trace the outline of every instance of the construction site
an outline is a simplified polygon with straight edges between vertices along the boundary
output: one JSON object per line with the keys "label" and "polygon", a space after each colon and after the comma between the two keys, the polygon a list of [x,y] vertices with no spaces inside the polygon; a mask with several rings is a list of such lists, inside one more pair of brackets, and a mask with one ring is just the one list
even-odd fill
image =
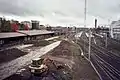
{"label": "construction site", "polygon": [[[28,26],[27,30],[24,26],[22,31],[19,25],[19,28],[15,22],[16,27],[11,27],[8,25],[4,26],[6,23],[5,19],[1,20],[1,25],[3,26],[0,35],[1,44],[0,45],[0,79],[3,80],[99,80],[99,76],[97,74],[94,70],[94,69],[91,65],[88,60],[87,61],[83,55],[81,55],[82,51],[79,45],[75,42],[76,38],[74,37],[76,33],[75,30],[76,29],[69,28],[59,27],[53,30],[49,27],[48,29],[39,29],[38,24],[39,23],[34,21],[30,30]],[[7,31],[11,28],[12,31]],[[8,28],[7,30],[6,28],[7,26]]]}
{"label": "construction site", "polygon": [[119,7],[120,7],[118,3],[120,3],[118,0],[114,1],[102,0],[90,0],[92,1],[86,0],[49,0],[51,1],[45,0],[13,0],[9,1],[5,0],[0,0],[0,80],[120,80],[120,40],[120,24],[119,15]]}
{"label": "construction site", "polygon": [[[1,18],[1,26],[2,25],[4,26],[0,33],[0,80],[111,80],[118,80],[120,79],[119,66],[119,56],[120,58],[119,50],[120,52],[119,47],[120,45],[119,40],[115,39],[110,36],[109,29],[100,27],[97,27],[97,21],[95,20],[96,27],[94,28],[87,28],[65,27],[60,27],[62,26],[55,27],[47,26],[47,27],[43,25],[37,26],[39,25],[37,21],[33,21],[29,22],[32,23],[32,28],[28,27],[26,31],[25,25],[21,31],[20,27],[22,26],[18,26],[19,25],[15,23],[13,24],[17,26],[11,27],[11,26],[14,26],[9,24],[5,27],[6,20]],[[11,28],[12,31],[7,31]],[[6,27],[10,27],[8,29],[6,29]],[[5,21],[4,23],[2,20],[3,20]]]}

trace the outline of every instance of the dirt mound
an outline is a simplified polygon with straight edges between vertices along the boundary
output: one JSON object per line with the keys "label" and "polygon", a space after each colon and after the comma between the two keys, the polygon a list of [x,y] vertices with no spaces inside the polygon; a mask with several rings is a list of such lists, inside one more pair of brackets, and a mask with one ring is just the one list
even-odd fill
{"label": "dirt mound", "polygon": [[0,63],[7,62],[17,58],[26,54],[27,54],[27,53],[20,50],[16,48],[11,48],[13,49],[9,49],[2,51],[0,51]]}
{"label": "dirt mound", "polygon": [[76,44],[74,44],[68,41],[62,41],[60,45],[50,52],[49,57],[57,61],[61,62],[61,63],[66,65],[68,66],[66,71],[68,71],[71,75],[72,73],[71,78],[73,80],[99,80],[99,79],[96,73],[93,69],[90,64],[86,59],[81,56],[80,55],[81,52]]}
{"label": "dirt mound", "polygon": [[[80,52],[78,48],[78,46],[75,46],[76,44],[71,43],[67,41],[63,40],[58,47],[55,48],[47,54],[41,57],[44,58],[48,58],[52,60],[53,61],[49,63],[49,66],[47,63],[47,65],[49,68],[47,72],[43,73],[38,77],[39,76],[35,76],[31,75],[29,78],[30,79],[21,79],[25,76],[28,78],[28,76],[27,75],[17,77],[19,76],[15,75],[13,75],[10,77],[4,80],[17,80],[15,79],[20,80],[99,80],[98,77],[91,66],[87,60],[79,55],[77,55],[81,53]],[[74,56],[73,54],[74,52]],[[28,67],[27,65],[26,67]]]}
{"label": "dirt mound", "polygon": [[71,52],[70,48],[71,44],[67,41],[63,40],[60,45],[53,50],[52,53],[53,56],[63,55],[64,56],[71,56]]}

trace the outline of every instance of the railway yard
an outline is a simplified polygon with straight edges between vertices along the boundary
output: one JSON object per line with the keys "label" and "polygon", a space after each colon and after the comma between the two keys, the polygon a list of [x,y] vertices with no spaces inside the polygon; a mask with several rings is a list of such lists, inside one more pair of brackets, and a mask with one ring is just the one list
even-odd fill
{"label": "railway yard", "polygon": [[[105,42],[106,38],[104,37],[99,36],[95,34],[93,34],[93,37],[91,39],[91,55],[90,53],[91,57],[90,60],[93,64],[97,70],[102,80],[119,80],[120,78],[120,71],[119,67],[120,65],[119,61],[120,63],[120,58],[119,47],[120,45],[118,44],[120,43],[112,39],[108,38],[107,47],[105,46]],[[87,57],[88,57],[88,53],[89,39],[90,38],[85,35],[87,32],[84,32],[81,37],[80,39],[79,37],[78,43],[82,48],[86,54],[83,54]]]}
{"label": "railway yard", "polygon": [[[89,41],[90,37],[88,31],[81,31],[78,33],[63,35],[55,36],[53,32],[51,35],[51,32],[44,35],[44,33],[37,35],[35,34],[31,36],[30,35],[21,37],[19,36],[14,39],[10,39],[11,40],[8,44],[7,41],[8,39],[4,38],[3,40],[5,40],[4,45],[1,45],[0,50],[0,79],[3,80],[119,80],[120,78],[120,68],[119,70],[120,62],[120,52],[119,48],[120,44],[119,41],[117,41],[108,37],[106,38],[106,36],[93,32],[91,36],[91,46],[89,46]],[[31,62],[34,58],[36,61],[39,57],[41,61],[42,60],[41,64],[38,66],[43,65],[44,67],[42,68],[45,68],[43,72],[36,75],[32,73],[30,69],[36,69],[38,68],[34,66],[32,66],[36,68],[31,68],[29,67],[33,64]],[[91,48],[90,53],[90,55],[89,54],[89,47]],[[106,41],[107,39],[107,44],[106,46]],[[28,34],[32,34],[30,33],[25,33]],[[90,61],[89,58],[89,56],[90,57]]]}
{"label": "railway yard", "polygon": [[0,0],[0,80],[120,80],[120,9],[119,11],[120,5],[120,0]]}
{"label": "railway yard", "polygon": [[[6,44],[1,47],[0,54],[1,55],[0,60],[0,79],[7,80],[46,80],[84,80],[99,80],[99,78],[98,76],[90,64],[85,58],[81,56],[81,51],[78,45],[73,41],[72,42],[72,38],[67,38],[63,35],[64,36],[60,35],[62,36],[57,36],[44,39],[41,40],[37,39],[22,42],[22,45],[20,42],[13,45],[7,44]],[[29,65],[31,64],[31,60],[39,57],[44,59],[49,61],[44,63],[48,66],[48,70],[37,76],[32,75],[29,69]],[[89,69],[89,73],[88,71]],[[6,58],[7,57],[9,58]]]}

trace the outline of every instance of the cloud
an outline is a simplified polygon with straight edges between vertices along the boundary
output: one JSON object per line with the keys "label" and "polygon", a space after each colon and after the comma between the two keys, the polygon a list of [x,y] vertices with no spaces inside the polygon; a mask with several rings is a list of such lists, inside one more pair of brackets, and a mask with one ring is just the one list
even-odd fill
{"label": "cloud", "polygon": [[[0,0],[0,13],[6,15],[13,15],[21,17],[23,19],[36,19],[34,18],[41,20],[41,22],[55,24],[66,24],[64,25],[72,24],[76,24],[83,25],[84,23],[84,0]],[[106,24],[108,23],[108,19],[115,20],[119,19],[120,15],[120,9],[119,11],[120,5],[120,1],[118,0],[87,0],[87,25],[95,24],[94,23],[94,19],[97,18],[99,22],[99,24]]]}
{"label": "cloud", "polygon": [[[4,0],[6,1],[0,1],[0,11],[3,13],[12,14],[16,14],[14,15],[19,14],[17,15],[23,14],[21,13],[25,10],[24,9],[14,5],[8,1]],[[16,12],[16,10],[17,10],[17,11]]]}

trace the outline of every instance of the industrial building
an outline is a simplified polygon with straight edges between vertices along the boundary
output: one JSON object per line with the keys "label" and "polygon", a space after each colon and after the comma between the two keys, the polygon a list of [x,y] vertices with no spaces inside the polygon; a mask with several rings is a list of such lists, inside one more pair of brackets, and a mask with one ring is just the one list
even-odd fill
{"label": "industrial building", "polygon": [[39,21],[33,20],[31,20],[32,24],[32,29],[39,29]]}
{"label": "industrial building", "polygon": [[120,20],[116,21],[113,21],[110,26],[110,34],[111,38],[115,39],[120,40]]}

